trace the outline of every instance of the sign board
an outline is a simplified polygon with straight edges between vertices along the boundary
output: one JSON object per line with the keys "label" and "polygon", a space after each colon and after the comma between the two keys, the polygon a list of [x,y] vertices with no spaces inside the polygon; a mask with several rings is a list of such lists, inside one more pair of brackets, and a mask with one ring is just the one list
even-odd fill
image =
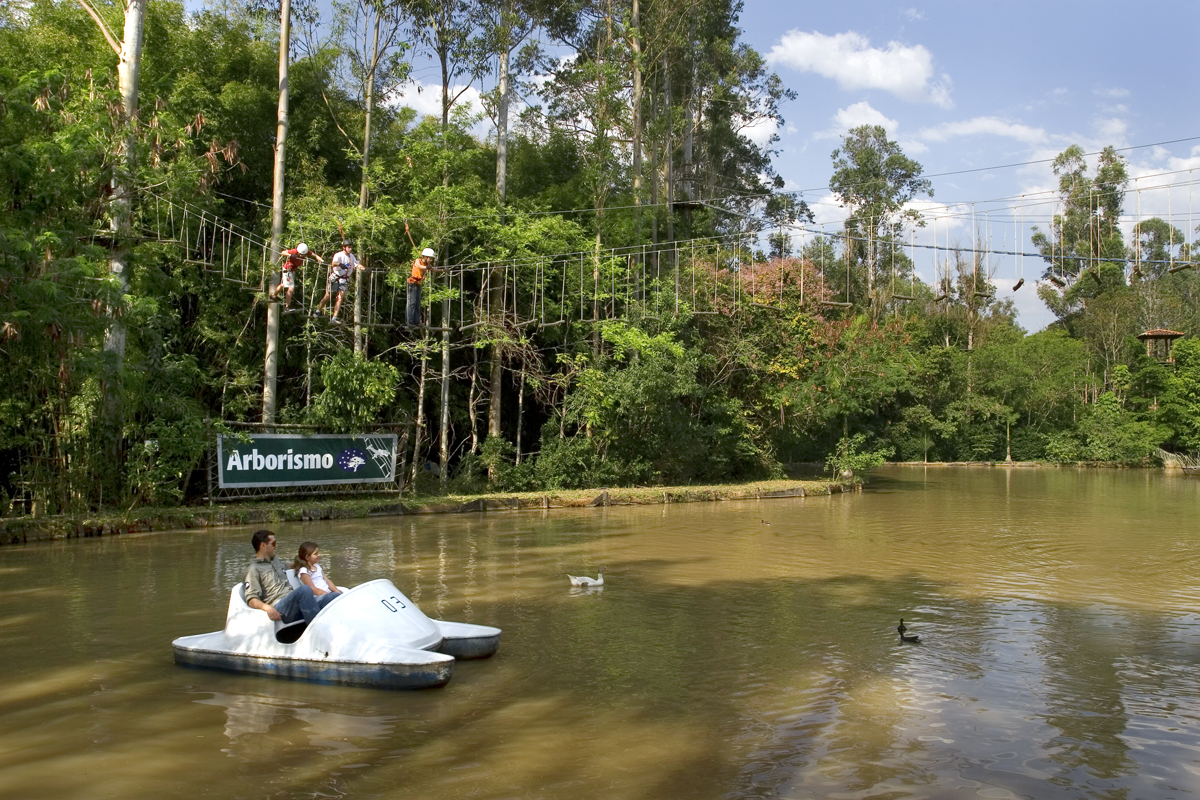
{"label": "sign board", "polygon": [[221,488],[257,488],[358,483],[389,483],[395,480],[397,438],[396,434],[368,434],[355,436],[328,434],[299,435],[291,434],[252,434],[241,436],[223,434],[218,436],[218,483]]}

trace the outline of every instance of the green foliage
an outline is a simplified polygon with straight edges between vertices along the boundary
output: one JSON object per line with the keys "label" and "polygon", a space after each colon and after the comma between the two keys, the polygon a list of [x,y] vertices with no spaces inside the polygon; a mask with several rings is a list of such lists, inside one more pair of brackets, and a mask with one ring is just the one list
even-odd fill
{"label": "green foliage", "polygon": [[1045,453],[1048,460],[1059,463],[1072,463],[1081,460],[1083,456],[1085,445],[1080,436],[1074,429],[1055,431],[1049,434],[1045,446]]}
{"label": "green foliage", "polygon": [[[527,461],[519,466],[515,461],[515,446],[501,437],[488,437],[481,447],[477,463],[488,470],[492,475],[491,488],[496,491],[524,491],[534,488],[531,476],[531,464]],[[468,462],[467,469],[472,466]]]}
{"label": "green foliage", "polygon": [[129,482],[140,502],[149,505],[167,505],[182,502],[193,470],[197,468],[209,443],[208,429],[203,419],[192,416],[177,420],[156,419],[147,424],[144,430],[150,438],[143,440],[140,447],[135,445],[128,458]]}
{"label": "green foliage", "polygon": [[1191,338],[1179,342],[1174,346],[1175,371],[1167,377],[1160,418],[1173,432],[1176,444],[1185,451],[1194,452],[1200,450],[1200,339]]}
{"label": "green foliage", "polygon": [[341,350],[322,366],[321,373],[324,389],[314,400],[309,416],[313,423],[326,426],[332,431],[345,433],[365,431],[381,420],[381,413],[394,403],[399,376],[395,366],[379,361],[370,361],[349,350]]}
{"label": "green foliage", "polygon": [[1113,392],[1106,392],[1097,398],[1086,417],[1079,426],[1085,441],[1082,453],[1084,460],[1123,463],[1144,462],[1157,450],[1169,434],[1167,430],[1150,422],[1138,420],[1122,408],[1119,400]]}
{"label": "green foliage", "polygon": [[562,439],[550,436],[542,439],[541,450],[535,463],[532,477],[535,485],[551,489],[565,489],[643,484],[652,482],[651,466],[647,461],[637,458],[630,459],[604,451],[598,442],[583,435]]}
{"label": "green foliage", "polygon": [[892,448],[885,446],[870,450],[866,449],[867,435],[861,433],[839,439],[834,451],[826,457],[825,468],[835,477],[861,483],[863,474],[875,467],[882,465],[895,452]]}

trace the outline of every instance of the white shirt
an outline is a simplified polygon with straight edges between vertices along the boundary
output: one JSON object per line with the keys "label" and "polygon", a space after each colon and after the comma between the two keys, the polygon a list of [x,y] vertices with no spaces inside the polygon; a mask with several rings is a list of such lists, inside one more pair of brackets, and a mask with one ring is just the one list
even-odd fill
{"label": "white shirt", "polygon": [[309,574],[314,586],[326,592],[330,592],[330,587],[324,577],[321,565],[318,563],[310,570],[307,566],[299,568],[298,575]]}
{"label": "white shirt", "polygon": [[357,267],[359,262],[353,254],[349,254],[342,250],[335,254],[331,261],[332,270],[335,276],[339,278],[344,278],[348,277],[351,270]]}

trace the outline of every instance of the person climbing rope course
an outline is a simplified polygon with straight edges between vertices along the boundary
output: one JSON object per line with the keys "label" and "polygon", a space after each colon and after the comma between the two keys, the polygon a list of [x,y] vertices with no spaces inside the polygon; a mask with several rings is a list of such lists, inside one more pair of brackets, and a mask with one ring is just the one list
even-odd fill
{"label": "person climbing rope course", "polygon": [[335,295],[334,305],[330,318],[330,322],[336,322],[348,286],[351,270],[363,271],[366,267],[358,261],[352,252],[352,243],[345,239],[342,243],[342,249],[331,259],[326,292],[317,305],[312,316],[320,316],[324,307],[331,295]]}
{"label": "person climbing rope course", "polygon": [[[420,255],[413,263],[407,282],[406,325],[415,328],[421,326],[421,304],[422,282],[428,272],[442,269],[433,265],[436,254],[433,249],[427,247],[422,250]],[[416,244],[412,237],[407,222],[405,222],[405,230],[412,245],[415,250]]]}
{"label": "person climbing rope course", "polygon": [[[300,242],[295,248],[282,250],[280,257],[284,259],[281,269],[280,281],[272,291],[269,297],[271,301],[276,301],[280,290],[286,290],[284,309],[286,313],[290,308],[296,283],[296,273],[309,255],[310,251],[306,243]],[[314,252],[310,256],[324,265],[324,259],[318,254]]]}

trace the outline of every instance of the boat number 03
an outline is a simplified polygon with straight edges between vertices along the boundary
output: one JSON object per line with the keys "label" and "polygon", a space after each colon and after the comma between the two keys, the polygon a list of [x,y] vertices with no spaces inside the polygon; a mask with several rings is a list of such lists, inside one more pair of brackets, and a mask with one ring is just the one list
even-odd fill
{"label": "boat number 03", "polygon": [[397,612],[398,608],[406,608],[405,604],[400,599],[395,596],[391,596],[390,598],[382,599],[381,602],[390,612]]}

